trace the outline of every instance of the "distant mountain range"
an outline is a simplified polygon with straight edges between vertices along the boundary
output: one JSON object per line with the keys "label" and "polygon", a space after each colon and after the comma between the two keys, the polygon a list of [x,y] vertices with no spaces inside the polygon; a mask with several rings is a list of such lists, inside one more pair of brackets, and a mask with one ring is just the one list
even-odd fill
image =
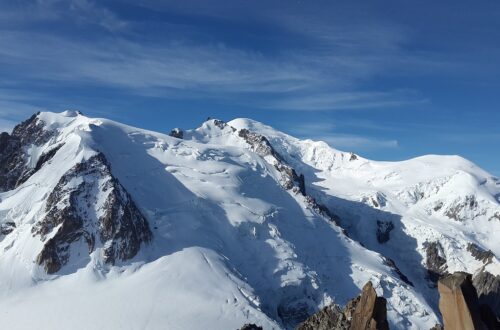
{"label": "distant mountain range", "polygon": [[89,118],[76,111],[59,113],[39,113],[15,127],[11,134],[0,134],[0,326],[9,329],[237,329],[250,322],[266,329],[291,329],[330,303],[345,305],[370,280],[377,294],[387,299],[387,313],[390,329],[429,329],[440,322],[436,282],[440,276],[457,271],[471,272],[480,298],[500,316],[500,180],[459,156],[425,156],[401,162],[371,161],[353,153],[338,151],[323,142],[297,139],[251,119],[209,120],[194,130],[173,129],[169,136],[102,119]]}

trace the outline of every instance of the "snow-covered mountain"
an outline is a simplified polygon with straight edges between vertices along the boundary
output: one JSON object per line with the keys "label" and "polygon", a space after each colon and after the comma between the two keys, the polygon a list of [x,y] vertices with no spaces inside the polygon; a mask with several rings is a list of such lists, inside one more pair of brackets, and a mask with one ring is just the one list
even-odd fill
{"label": "snow-covered mountain", "polygon": [[342,305],[358,294],[361,287],[371,279],[378,294],[387,298],[390,328],[429,329],[439,321],[435,280],[444,273],[462,270],[475,274],[475,284],[485,300],[499,313],[500,253],[500,180],[459,156],[426,156],[402,162],[377,162],[331,148],[323,142],[299,140],[247,118],[230,121],[209,120],[195,130],[175,130],[165,135],[120,124],[109,120],[88,118],[77,112],[39,113],[0,138],[0,317],[3,328],[36,329],[236,329],[249,322],[269,329],[291,328],[332,301]]}

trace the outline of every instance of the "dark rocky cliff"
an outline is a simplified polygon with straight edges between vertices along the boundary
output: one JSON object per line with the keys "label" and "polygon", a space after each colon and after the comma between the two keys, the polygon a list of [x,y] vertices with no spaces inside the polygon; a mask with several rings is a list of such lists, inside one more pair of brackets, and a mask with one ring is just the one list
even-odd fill
{"label": "dark rocky cliff", "polygon": [[152,236],[148,223],[124,188],[111,173],[111,168],[103,154],[100,153],[75,166],[64,175],[47,199],[46,210],[46,215],[33,229],[33,233],[40,236],[44,242],[44,246],[37,258],[37,263],[43,266],[48,273],[54,273],[60,270],[70,259],[70,246],[78,241],[86,243],[90,255],[98,246],[103,248],[103,256],[105,263],[113,264],[117,261],[132,259],[138,252],[141,244],[149,242]]}

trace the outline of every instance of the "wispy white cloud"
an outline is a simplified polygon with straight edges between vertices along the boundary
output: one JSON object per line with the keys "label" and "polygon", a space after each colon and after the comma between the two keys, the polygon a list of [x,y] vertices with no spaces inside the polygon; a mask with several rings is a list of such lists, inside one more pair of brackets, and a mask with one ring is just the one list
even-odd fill
{"label": "wispy white cloud", "polygon": [[275,109],[290,110],[352,110],[359,109],[388,108],[409,105],[416,105],[429,102],[430,101],[420,96],[414,91],[408,91],[394,90],[396,91],[378,92],[334,92],[327,94],[310,93],[309,95],[289,97],[284,99],[274,101],[269,103],[267,107]]}
{"label": "wispy white cloud", "polygon": [[34,23],[53,22],[57,22],[66,26],[71,25],[95,25],[112,32],[124,29],[128,25],[125,21],[121,19],[111,11],[98,2],[90,0],[25,0],[8,3],[4,3],[0,4],[0,17],[1,19],[0,26],[16,27],[17,28]]}
{"label": "wispy white cloud", "polygon": [[380,149],[395,148],[399,147],[398,141],[395,139],[386,139],[356,134],[339,133],[335,124],[335,123],[320,121],[313,121],[300,124],[288,124],[288,130],[291,134],[302,138],[306,138],[314,140],[323,141],[327,143],[334,148],[343,150],[360,152],[365,151]]}
{"label": "wispy white cloud", "polygon": [[397,140],[391,140],[368,137],[355,135],[343,134],[333,134],[329,135],[316,137],[320,140],[326,142],[333,147],[344,150],[348,150],[365,151],[378,149],[397,148],[399,145]]}
{"label": "wispy white cloud", "polygon": [[[98,86],[124,89],[133,94],[162,97],[190,98],[207,97],[249,104],[258,108],[293,110],[315,110],[362,109],[400,106],[422,102],[426,99],[405,91],[360,91],[358,84],[389,68],[415,67],[419,59],[405,57],[402,45],[407,36],[396,27],[372,23],[365,25],[328,23],[321,19],[316,22],[280,13],[279,6],[270,6],[273,10],[261,11],[248,8],[253,20],[261,20],[279,27],[281,31],[306,40],[311,47],[297,48],[293,46],[271,53],[250,48],[242,48],[217,41],[195,41],[179,37],[158,42],[139,38],[132,32],[136,23],[123,20],[100,3],[89,0],[39,0],[31,4],[32,16],[39,20],[57,20],[68,13],[77,22],[102,26],[109,31],[127,30],[127,33],[106,33],[90,40],[74,38],[70,39],[61,34],[19,29],[5,29],[0,35],[0,63],[3,67],[4,75],[20,81],[35,83],[67,84],[75,86]],[[215,11],[209,6],[199,5],[197,10],[203,14],[230,19],[230,15]],[[178,6],[174,1],[161,4],[149,3],[149,8],[163,8],[174,11]],[[179,6],[186,9],[189,5]]]}
{"label": "wispy white cloud", "polygon": [[[232,49],[220,44],[199,46],[174,42],[162,45],[140,44],[121,39],[109,39],[98,42],[87,43],[68,40],[60,37],[12,32],[0,35],[0,53],[3,63],[8,63],[21,69],[17,74],[26,78],[50,81],[63,81],[79,83],[105,84],[109,86],[135,89],[141,93],[148,89],[163,88],[187,89],[204,92],[286,92],[308,85],[320,84],[323,80],[315,70],[296,63],[282,62],[267,58],[258,53]],[[38,52],[31,52],[34,47]]]}

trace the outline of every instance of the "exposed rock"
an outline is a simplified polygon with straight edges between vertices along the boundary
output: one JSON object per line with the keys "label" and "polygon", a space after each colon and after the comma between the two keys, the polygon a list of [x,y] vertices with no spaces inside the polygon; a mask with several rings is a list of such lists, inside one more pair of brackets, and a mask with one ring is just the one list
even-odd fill
{"label": "exposed rock", "polygon": [[49,141],[52,136],[52,132],[44,129],[44,124],[37,117],[38,114],[34,114],[31,118],[15,127],[11,135],[4,133],[0,134],[0,191],[7,191],[15,188],[27,180],[35,171],[27,166],[28,159],[26,151],[32,145],[40,146]]}
{"label": "exposed rock", "polygon": [[474,214],[470,213],[478,208],[478,201],[474,195],[468,195],[464,200],[460,201],[456,201],[443,213],[451,219],[462,222],[470,218],[474,218]]}
{"label": "exposed rock", "polygon": [[441,324],[437,324],[430,329],[431,330],[444,330],[444,328]]}
{"label": "exposed rock", "polygon": [[246,324],[239,330],[262,330],[264,329],[260,326],[258,326],[254,324]]}
{"label": "exposed rock", "polygon": [[7,221],[9,222],[7,222],[0,224],[0,235],[4,235],[5,236],[11,233],[16,228],[16,224],[13,222]]}
{"label": "exposed rock", "polygon": [[384,257],[384,264],[385,264],[390,267],[398,274],[399,278],[407,284],[411,286],[414,286],[414,284],[409,280],[407,276],[403,274],[392,259]]}
{"label": "exposed rock", "polygon": [[467,251],[469,251],[473,257],[480,261],[481,261],[486,264],[491,263],[494,256],[493,252],[490,250],[486,251],[477,245],[473,243],[469,243],[467,247]]}
{"label": "exposed rock", "polygon": [[443,205],[444,205],[443,202],[438,202],[433,208],[433,210],[437,212],[438,211],[441,209],[442,209]]}
{"label": "exposed rock", "polygon": [[334,304],[323,308],[322,310],[308,318],[307,320],[298,326],[297,330],[320,330],[343,329],[348,329],[350,324],[349,321],[341,308],[337,305]]}
{"label": "exposed rock", "polygon": [[[442,315],[445,329],[461,330],[498,329],[499,324],[494,320],[488,319],[488,315],[491,316],[491,312],[487,312],[489,308],[485,305],[481,308],[485,310],[481,312],[476,290],[472,283],[472,275],[462,272],[457,272],[439,280],[438,284],[438,288],[440,295],[439,308]],[[485,323],[482,318],[482,313],[485,317]]]}
{"label": "exposed rock", "polygon": [[57,146],[46,152],[45,152],[40,156],[34,169],[34,172],[36,172],[43,167],[43,165],[49,161],[54,157],[57,152],[64,144],[61,144]]}
{"label": "exposed rock", "polygon": [[482,270],[475,274],[473,278],[473,284],[477,291],[479,298],[479,303],[483,305],[488,305],[495,314],[497,318],[500,318],[500,276],[496,276],[484,270]]}
{"label": "exposed rock", "polygon": [[448,274],[447,269],[446,259],[444,255],[443,249],[440,243],[436,241],[437,242],[428,242],[423,245],[426,251],[426,267],[428,271],[428,278],[434,283],[438,281],[441,276]]}
{"label": "exposed rock", "polygon": [[179,139],[183,139],[183,135],[184,133],[181,129],[177,128],[173,128],[169,134],[171,136]]}
{"label": "exposed rock", "polygon": [[350,153],[350,156],[349,161],[353,161],[358,159],[357,155],[353,153]]}
{"label": "exposed rock", "polygon": [[238,135],[246,141],[252,148],[252,150],[262,157],[269,155],[271,155],[279,161],[282,161],[281,157],[274,149],[266,137],[257,133],[251,132],[247,129],[242,129],[238,131]]}
{"label": "exposed rock", "polygon": [[221,120],[215,119],[213,120],[214,124],[215,125],[221,129],[223,129],[227,126],[229,125],[225,122]]}
{"label": "exposed rock", "polygon": [[368,329],[373,330],[378,329],[385,330],[389,329],[387,318],[386,299],[382,297],[378,297],[370,281],[363,288],[361,294],[356,298],[352,300],[342,309],[337,305],[327,306],[317,313],[308,318],[308,319],[298,326],[297,330],[342,330],[346,329],[355,330],[364,330]]}
{"label": "exposed rock", "polygon": [[[34,226],[33,233],[41,236],[42,240],[46,241],[36,260],[39,265],[43,265],[48,274],[58,272],[70,259],[70,246],[78,241],[87,245],[89,255],[98,245],[103,248],[103,258],[106,263],[114,264],[118,260],[127,260],[135,256],[139,250],[141,243],[149,242],[152,236],[147,221],[140,212],[127,192],[116,179],[112,176],[110,167],[103,154],[99,153],[69,170],[61,179],[47,200],[46,209],[46,216]],[[46,240],[50,233],[50,238]]]}
{"label": "exposed rock", "polygon": [[305,178],[303,174],[300,174],[298,179],[299,189],[300,193],[304,196],[306,195],[305,180]]}
{"label": "exposed rock", "polygon": [[[339,216],[338,216],[332,212],[325,206],[317,202],[314,198],[310,196],[306,196],[306,201],[307,203],[315,212],[320,214],[327,218],[341,228],[340,224],[340,220]],[[347,232],[343,229],[342,229],[345,235],[347,236]]]}
{"label": "exposed rock", "polygon": [[390,238],[390,233],[394,228],[394,224],[390,221],[387,222],[383,221],[377,220],[377,231],[376,233],[378,242],[382,244],[387,242]]}
{"label": "exposed rock", "polygon": [[44,164],[48,162],[54,157],[57,152],[64,144],[61,144],[42,154],[39,158],[34,168],[26,168],[26,169],[18,180],[16,186],[25,182],[34,174],[43,167]]}
{"label": "exposed rock", "polygon": [[276,160],[274,167],[282,174],[282,178],[281,182],[284,188],[288,190],[292,189],[296,189],[296,192],[300,192],[304,196],[306,195],[305,184],[305,180],[303,174],[299,175],[296,172],[293,168],[287,165],[279,153],[275,151],[271,144],[265,136],[251,132],[245,128],[238,131],[238,136],[242,138],[251,146],[251,150],[255,152],[262,157],[271,156]]}
{"label": "exposed rock", "polygon": [[378,297],[370,281],[363,288],[362,292],[353,314],[350,329],[353,330],[376,329],[388,329],[386,302],[386,299],[382,297]]}
{"label": "exposed rock", "polygon": [[[238,132],[238,136],[242,138],[251,146],[251,150],[255,152],[262,157],[271,156],[275,159],[274,167],[282,174],[281,181],[283,188],[302,194],[305,198],[308,205],[312,210],[326,218],[340,227],[344,235],[348,236],[347,231],[340,226],[340,218],[325,206],[317,202],[316,199],[306,194],[305,179],[303,174],[298,175],[294,168],[288,165],[283,158],[273,147],[269,141],[265,136],[252,132],[247,129],[240,129]],[[214,123],[221,129],[223,129],[229,125],[223,121],[214,120]],[[234,127],[231,128],[235,131]]]}

